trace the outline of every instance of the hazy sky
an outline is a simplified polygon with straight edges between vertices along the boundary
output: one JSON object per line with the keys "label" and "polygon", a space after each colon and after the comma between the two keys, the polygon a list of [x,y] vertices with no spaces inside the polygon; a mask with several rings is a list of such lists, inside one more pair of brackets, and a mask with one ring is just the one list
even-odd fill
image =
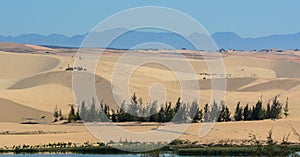
{"label": "hazy sky", "polygon": [[1,0],[0,3],[0,35],[8,35],[13,36],[28,33],[37,33],[47,35],[52,33],[56,33],[71,36],[77,34],[83,34],[87,32],[103,19],[122,10],[142,6],[161,6],[176,9],[185,13],[191,16],[197,20],[211,33],[227,31],[231,31],[236,33],[243,37],[252,37],[263,36],[273,34],[288,34],[300,32],[300,1],[298,0],[208,0],[146,0],[65,0]]}

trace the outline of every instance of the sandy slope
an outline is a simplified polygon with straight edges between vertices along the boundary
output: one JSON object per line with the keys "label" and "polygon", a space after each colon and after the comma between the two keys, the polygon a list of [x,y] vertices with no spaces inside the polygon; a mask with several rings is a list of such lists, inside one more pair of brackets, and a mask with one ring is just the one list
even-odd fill
{"label": "sandy slope", "polygon": [[[37,108],[51,113],[55,105],[61,106],[63,110],[67,110],[69,104],[74,102],[72,95],[72,72],[67,72],[63,69],[75,59],[70,56],[48,56],[0,53],[1,57],[5,59],[11,55],[17,65],[28,71],[28,73],[23,73],[24,71],[20,68],[10,67],[9,71],[15,71],[13,79],[3,79],[7,89],[0,90],[1,98],[12,100],[26,106]],[[291,73],[280,67],[288,67],[293,65],[296,68],[300,67],[299,64],[275,60],[271,60],[232,56],[223,59],[228,76],[226,84],[227,93],[225,99],[232,108],[238,101],[242,101],[245,105],[247,103],[254,104],[263,94],[266,101],[279,94],[283,95],[281,99],[299,91],[294,88],[300,85],[298,78],[292,78],[298,75],[297,73]],[[181,71],[174,73],[168,67],[154,63],[146,64],[132,71],[127,71],[133,66],[129,63],[122,63],[118,62],[118,56],[104,56],[99,64],[97,68],[96,87],[97,94],[100,102],[102,99],[109,104],[115,103],[111,88],[112,75],[116,74],[111,71],[117,71],[122,76],[131,75],[129,80],[120,77],[114,80],[114,85],[126,84],[128,81],[130,94],[136,92],[139,96],[143,97],[145,102],[150,101],[149,89],[153,88],[158,83],[164,86],[166,93],[165,101],[170,101],[174,102],[180,95],[180,84],[177,75],[188,76],[192,74]],[[207,75],[207,79],[203,80],[201,73],[208,72],[203,60],[191,60],[192,65],[195,67],[199,84],[201,90],[200,99],[202,104],[209,102],[211,98],[211,81]],[[267,71],[272,71],[278,73],[287,78],[273,78],[277,75],[265,73]],[[31,65],[24,67],[24,56],[30,58]],[[161,88],[151,91],[159,97]],[[190,83],[188,79],[194,77],[186,77],[188,80],[180,78],[182,83]],[[223,80],[226,76],[220,76],[213,81]],[[120,88],[118,93],[125,93],[126,89]],[[141,59],[140,56],[129,60]],[[256,76],[249,77],[254,71]],[[81,83],[84,87],[88,80]],[[247,98],[240,98],[247,93]],[[259,68],[268,70],[251,70]],[[293,103],[297,98],[289,100]],[[117,64],[120,68],[114,69]],[[172,57],[170,60],[178,61]],[[217,85],[215,89],[220,89]],[[166,57],[162,60],[168,60]],[[236,70],[241,68],[244,70]],[[287,92],[291,90],[294,92]]]}
{"label": "sandy slope", "polygon": [[[49,120],[52,119],[52,113],[39,110],[36,108],[27,107],[9,100],[5,99],[0,99],[0,106],[2,113],[1,111],[0,118],[0,122],[20,122],[27,121],[22,118],[41,118],[42,116],[46,116],[47,119],[45,120]],[[42,119],[41,123],[43,121]]]}
{"label": "sandy slope", "polygon": [[52,57],[27,54],[22,54],[8,53],[0,52],[0,67],[2,67],[0,71],[1,74],[0,77],[1,80],[13,79],[17,79],[34,74],[52,69],[58,65],[59,61],[58,59],[52,58]]}
{"label": "sandy slope", "polygon": [[28,47],[32,48],[36,50],[53,50],[53,49],[46,47],[34,45],[29,44],[25,44],[26,47]]}
{"label": "sandy slope", "polygon": [[[299,142],[299,137],[294,134],[291,125],[299,132],[300,125],[299,121],[281,120],[274,121],[269,120],[253,122],[233,122],[217,123],[208,134],[202,137],[199,136],[199,130],[204,128],[203,124],[192,124],[182,136],[180,132],[174,132],[174,130],[166,130],[162,126],[157,129],[164,133],[173,134],[180,137],[180,139],[189,140],[193,142],[195,141],[199,141],[199,143],[211,144],[216,143],[239,144],[250,144],[249,140],[252,139],[248,136],[252,134],[256,135],[258,140],[266,140],[269,131],[272,129],[273,135],[273,139],[278,142],[281,142],[283,137],[288,137],[290,142]],[[103,141],[106,135],[95,137],[83,126],[79,125],[23,125],[12,123],[2,122],[0,125],[0,133],[7,132],[14,133],[21,133],[24,135],[16,135],[10,134],[0,135],[0,147],[6,146],[21,145],[25,144],[34,145],[63,142],[83,143],[88,141],[91,142]],[[121,126],[122,128],[131,132],[148,132],[157,126]],[[37,131],[45,132],[47,134],[32,134],[32,132]],[[102,129],[109,129],[109,126],[102,126]],[[115,135],[116,138],[121,139],[119,135]],[[152,139],[156,137],[148,137]]]}
{"label": "sandy slope", "polygon": [[[51,121],[52,113],[55,105],[62,109],[64,114],[68,113],[69,104],[74,103],[72,88],[72,72],[67,72],[64,70],[68,65],[72,65],[75,57],[70,55],[62,56],[57,55],[25,54],[8,53],[0,52],[0,66],[5,68],[0,69],[0,120],[1,130],[25,130],[30,129],[26,126],[14,123],[2,123],[5,122],[20,122],[25,117],[37,117],[43,115],[47,116],[47,121]],[[200,87],[200,105],[203,105],[211,100],[211,77],[216,77],[215,81],[227,78],[225,101],[233,113],[236,102],[241,101],[242,105],[253,105],[263,95],[264,105],[275,96],[279,95],[280,101],[283,103],[288,96],[290,101],[290,116],[288,120],[281,120],[276,122],[275,135],[277,139],[281,139],[283,135],[290,131],[289,123],[294,127],[299,130],[300,115],[298,115],[300,98],[300,74],[292,69],[300,69],[300,64],[284,61],[268,59],[263,59],[241,56],[230,56],[223,59],[225,65],[226,73],[219,73],[213,76],[207,75],[209,72],[204,60],[188,59],[195,70],[197,81]],[[127,70],[135,66],[128,62],[118,62],[119,56],[103,56],[101,62],[97,65],[96,72],[97,73],[95,81],[97,94],[99,101],[103,100],[109,104],[115,104],[115,100],[111,90],[113,74],[120,74],[112,85],[125,84],[129,83],[129,89],[130,94],[136,93],[143,98],[145,103],[156,98],[164,97],[161,91],[166,90],[166,98],[162,98],[161,101],[171,101],[174,103],[180,95],[180,82],[174,72],[170,71],[170,68],[156,63],[149,63],[137,68],[133,71]],[[217,125],[211,133],[203,139],[194,136],[197,130],[196,128],[190,129],[191,135],[181,137],[193,140],[197,140],[209,142],[218,140],[237,139],[247,138],[250,131],[257,132],[262,138],[266,136],[267,132],[274,123],[271,121],[263,121],[259,122],[223,123]],[[30,144],[37,144],[40,142],[35,137],[42,137],[41,143],[46,143],[58,141],[67,141],[82,142],[95,140],[83,127],[43,125],[36,125],[32,129],[49,130],[80,130],[74,133],[51,135],[28,135],[24,136],[12,135],[0,135],[0,146],[3,145],[21,144],[25,141]],[[181,76],[181,83],[190,83],[192,74],[184,70],[180,70],[176,73]],[[156,58],[155,60],[162,60],[180,65],[184,63],[179,58]],[[126,96],[127,88],[116,87],[116,91],[120,93],[122,98]],[[84,88],[90,83],[89,79],[81,81],[80,86]],[[79,75],[91,77],[88,72],[91,68],[87,67],[88,71],[79,73]],[[152,129],[150,128],[128,127],[129,130]],[[129,60],[141,60],[143,57],[133,57]],[[125,76],[129,74],[131,79],[127,80],[119,76]],[[198,88],[191,87],[190,91],[186,91],[185,95]],[[149,90],[152,90],[153,95],[149,95]],[[199,123],[192,126],[197,128]],[[291,138],[296,141],[296,136]],[[156,84],[160,83],[164,88]],[[116,64],[120,67],[116,69]]]}

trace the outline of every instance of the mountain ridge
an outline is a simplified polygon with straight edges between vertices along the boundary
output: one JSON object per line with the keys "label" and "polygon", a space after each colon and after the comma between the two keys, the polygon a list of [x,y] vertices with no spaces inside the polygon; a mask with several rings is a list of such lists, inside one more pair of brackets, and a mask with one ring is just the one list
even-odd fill
{"label": "mountain ridge", "polygon": [[[244,38],[233,32],[217,32],[210,35],[216,44],[219,49],[253,50],[269,49],[273,48],[280,49],[300,49],[300,33],[290,34],[284,34],[278,35],[278,34],[259,37],[250,37]],[[189,49],[193,50],[197,49],[194,45],[190,43],[187,39],[199,39],[201,42],[208,39],[206,35],[197,33],[193,33],[185,37],[183,37],[175,33],[169,32],[151,32],[139,31],[133,30],[135,31],[130,31],[123,34],[113,41],[107,46],[110,48],[119,49],[123,49],[140,48],[135,46],[145,43],[154,42],[172,46],[175,49]],[[61,47],[80,47],[82,42],[89,33],[69,36],[54,33],[47,35],[43,35],[35,33],[30,33],[28,34],[23,34],[16,36],[4,36],[0,35],[0,42],[13,42],[25,44],[44,45],[54,46]],[[116,30],[110,30],[103,32],[94,32],[90,34],[96,41],[100,41],[105,37],[112,37],[120,32],[121,28]],[[107,47],[106,43],[91,43],[86,46],[91,47]]]}

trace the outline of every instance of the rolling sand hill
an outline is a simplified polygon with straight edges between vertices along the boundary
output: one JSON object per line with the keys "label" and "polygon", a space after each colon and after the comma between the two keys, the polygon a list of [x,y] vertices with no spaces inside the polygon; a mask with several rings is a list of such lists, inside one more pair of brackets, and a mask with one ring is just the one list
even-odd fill
{"label": "rolling sand hill", "polygon": [[[69,104],[74,103],[72,88],[72,71],[64,71],[68,65],[73,65],[75,57],[69,54],[33,54],[0,52],[0,64],[1,68],[0,73],[0,131],[14,131],[19,132],[31,130],[55,131],[60,132],[67,129],[67,132],[58,134],[30,134],[25,136],[15,135],[4,135],[0,134],[0,146],[6,145],[23,144],[35,144],[64,141],[69,141],[81,143],[87,141],[93,141],[97,140],[82,126],[45,124],[32,126],[19,124],[25,117],[37,118],[42,116],[46,116],[46,121],[51,123],[53,110],[56,105],[64,111],[62,112],[66,115],[69,109]],[[290,111],[290,115],[287,120],[283,119],[275,122],[268,120],[256,122],[241,122],[219,123],[213,129],[207,136],[201,138],[197,137],[197,130],[202,124],[193,124],[186,135],[182,136],[183,139],[195,140],[208,143],[223,140],[234,140],[249,139],[248,134],[251,132],[258,133],[261,139],[265,138],[269,130],[274,126],[274,135],[276,139],[281,140],[283,135],[287,135],[291,130],[290,125],[300,132],[300,114],[298,113],[300,108],[300,74],[294,71],[300,68],[300,64],[281,60],[259,58],[243,56],[230,55],[222,59],[225,66],[225,73],[210,75],[204,60],[198,59],[188,59],[195,70],[197,81],[200,87],[200,105],[203,105],[211,100],[211,77],[215,81],[227,79],[225,101],[233,113],[236,103],[240,100],[242,105],[248,104],[253,105],[262,96],[265,105],[270,100],[276,96],[280,96],[280,101],[284,103],[286,97],[289,97]],[[123,84],[129,83],[129,90],[131,94],[135,93],[143,98],[144,103],[163,95],[160,90],[165,90],[167,94],[161,101],[168,101],[175,102],[180,95],[180,83],[175,75],[168,67],[154,63],[149,63],[135,69],[132,73],[128,70],[134,65],[129,62],[117,62],[121,55],[114,55],[108,54],[103,56],[101,61],[96,68],[96,73],[95,82],[97,94],[99,101],[103,100],[107,103],[116,107],[116,102],[112,93],[111,88],[116,82],[112,82],[113,78],[113,74],[118,73],[114,76],[122,76],[131,75],[130,80],[117,79],[118,83]],[[178,71],[179,75],[184,76],[181,81],[188,84],[194,80],[190,80],[192,74],[185,71]],[[182,62],[179,58],[173,57],[159,57],[152,56],[155,60],[174,61],[178,64]],[[134,131],[148,131],[152,129],[152,126],[146,127],[133,126],[124,128]],[[291,141],[300,142],[297,136],[290,136]],[[88,71],[79,73],[79,75],[88,75],[90,68],[86,67]],[[125,93],[126,89],[118,87],[115,90]],[[49,50],[39,47],[27,46],[32,49]],[[144,57],[135,57],[131,56],[131,60],[140,60]],[[149,89],[158,87],[153,90],[154,95],[149,95]],[[82,88],[86,85],[88,80],[81,82]],[[154,85],[158,83],[162,84],[164,87]],[[199,90],[193,87],[189,90]],[[114,68],[117,64],[119,68]],[[219,90],[217,86],[215,90]]]}

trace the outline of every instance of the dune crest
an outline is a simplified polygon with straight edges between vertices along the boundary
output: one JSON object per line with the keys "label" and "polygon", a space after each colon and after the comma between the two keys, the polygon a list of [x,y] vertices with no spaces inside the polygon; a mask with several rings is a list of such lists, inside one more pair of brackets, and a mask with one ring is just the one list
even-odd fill
{"label": "dune crest", "polygon": [[0,67],[2,67],[0,70],[1,76],[0,74],[0,79],[19,79],[27,76],[36,74],[40,72],[48,71],[54,68],[58,65],[60,61],[57,59],[52,57],[39,55],[24,54],[20,54],[10,53],[0,52]]}

